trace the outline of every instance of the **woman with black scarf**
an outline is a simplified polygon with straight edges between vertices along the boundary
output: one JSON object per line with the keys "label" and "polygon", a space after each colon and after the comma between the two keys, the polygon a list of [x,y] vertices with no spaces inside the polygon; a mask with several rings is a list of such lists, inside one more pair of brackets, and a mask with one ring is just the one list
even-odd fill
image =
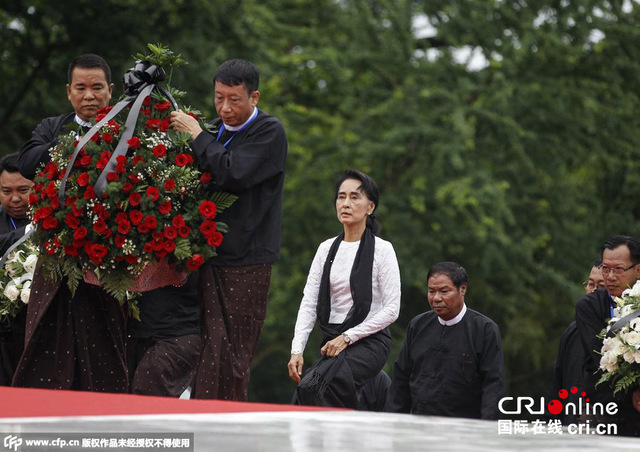
{"label": "woman with black scarf", "polygon": [[[392,244],[375,236],[379,228],[374,215],[378,202],[378,187],[373,179],[360,171],[348,170],[337,180],[335,199],[338,220],[343,224],[344,232],[337,237],[325,241],[319,246],[309,273],[297,319],[288,370],[290,378],[298,383],[293,399],[293,404],[356,408],[358,401],[357,391],[380,372],[388,358],[391,342],[388,326],[398,318],[400,304],[400,275],[396,256]],[[316,320],[323,334],[321,357],[302,377],[304,348]]]}

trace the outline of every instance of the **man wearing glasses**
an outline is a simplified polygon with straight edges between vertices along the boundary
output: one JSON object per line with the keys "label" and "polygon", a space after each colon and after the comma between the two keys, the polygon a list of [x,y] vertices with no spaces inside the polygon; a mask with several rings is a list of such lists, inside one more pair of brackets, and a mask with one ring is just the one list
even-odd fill
{"label": "man wearing glasses", "polygon": [[[576,323],[574,320],[565,330],[560,340],[558,351],[554,365],[552,376],[547,392],[548,400],[553,400],[558,396],[558,392],[562,389],[569,389],[574,386],[581,391],[585,389],[583,384],[582,367],[585,355],[583,351],[583,347],[577,329]],[[586,293],[589,294],[593,292],[597,289],[602,289],[605,287],[604,280],[601,269],[603,261],[599,260],[593,264],[588,277],[583,283]],[[570,413],[557,415],[564,425],[573,424],[578,422],[578,416]],[[567,401],[578,404],[579,393],[569,393]]]}
{"label": "man wearing glasses", "polygon": [[[607,320],[613,316],[613,297],[621,296],[624,290],[633,286],[640,277],[640,240],[629,236],[614,236],[605,243],[602,249],[602,265],[601,270],[604,281],[605,289],[598,289],[593,292],[582,297],[578,302],[576,308],[576,324],[585,355],[583,370],[584,386],[591,403],[600,402],[604,404],[613,401],[620,405],[624,401],[613,397],[612,390],[606,383],[595,388],[595,384],[601,378],[601,371],[599,371],[600,353],[603,341],[596,336],[607,326]],[[594,419],[598,422],[615,422],[617,419]]]}

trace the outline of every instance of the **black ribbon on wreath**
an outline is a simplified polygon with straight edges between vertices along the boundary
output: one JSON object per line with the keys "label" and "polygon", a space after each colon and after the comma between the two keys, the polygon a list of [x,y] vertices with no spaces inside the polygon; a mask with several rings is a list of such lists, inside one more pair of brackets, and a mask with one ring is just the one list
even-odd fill
{"label": "black ribbon on wreath", "polygon": [[68,164],[60,186],[58,196],[61,204],[64,204],[65,198],[66,182],[80,151],[102,127],[133,102],[125,123],[123,134],[110,159],[98,178],[94,186],[95,192],[98,198],[103,194],[107,184],[107,175],[115,169],[117,156],[126,154],[129,147],[127,142],[133,135],[139,114],[144,101],[155,89],[168,99],[175,110],[179,109],[178,104],[170,93],[158,84],[166,79],[166,73],[163,68],[146,61],[138,60],[133,68],[129,69],[124,75],[123,80],[125,98],[117,103],[108,113],[105,117],[95,124],[83,137],[77,144]]}

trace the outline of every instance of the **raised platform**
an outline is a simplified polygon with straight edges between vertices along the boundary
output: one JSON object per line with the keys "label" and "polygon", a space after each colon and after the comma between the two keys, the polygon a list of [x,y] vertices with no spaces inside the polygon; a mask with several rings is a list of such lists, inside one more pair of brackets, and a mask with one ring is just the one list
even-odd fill
{"label": "raised platform", "polygon": [[465,419],[359,412],[265,404],[194,400],[180,400],[142,396],[5,388],[0,388],[0,451],[6,438],[12,440],[5,449],[20,452],[35,450],[136,450],[124,448],[87,449],[49,448],[26,449],[25,442],[16,447],[16,440],[39,433],[46,433],[50,436],[97,433],[112,435],[130,433],[141,434],[157,432],[194,435],[194,450],[203,452],[294,451],[299,452],[450,451],[463,452],[492,451],[542,452],[547,451],[640,451],[640,439],[597,435],[572,435],[565,431],[553,434],[498,434],[498,423]]}

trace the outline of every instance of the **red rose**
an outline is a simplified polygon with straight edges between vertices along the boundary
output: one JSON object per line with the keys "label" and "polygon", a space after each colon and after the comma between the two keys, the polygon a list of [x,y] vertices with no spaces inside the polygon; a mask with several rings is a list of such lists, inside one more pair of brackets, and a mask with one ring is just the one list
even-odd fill
{"label": "red rose", "polygon": [[207,237],[207,242],[209,246],[216,248],[220,246],[223,240],[223,235],[218,231],[214,231],[211,235]]}
{"label": "red rose", "polygon": [[74,240],[81,240],[85,239],[88,233],[88,231],[85,227],[81,226],[74,231],[74,232],[73,236]]}
{"label": "red rose", "polygon": [[132,265],[138,263],[140,257],[131,255],[127,255],[126,254],[125,259],[127,263]]}
{"label": "red rose", "polygon": [[58,220],[57,220],[53,217],[49,217],[45,218],[42,224],[43,229],[48,230],[57,228],[59,224]]}
{"label": "red rose", "polygon": [[158,206],[158,209],[161,214],[165,215],[169,214],[172,208],[171,202],[170,201],[166,201],[168,202],[163,203]]}
{"label": "red rose", "polygon": [[170,180],[165,181],[163,187],[165,191],[173,191],[175,188],[175,184],[174,180],[168,179]]}
{"label": "red rose", "polygon": [[156,218],[150,215],[144,218],[143,225],[150,230],[154,230],[157,226],[157,222]]}
{"label": "red rose", "polygon": [[157,231],[155,231],[151,233],[153,240],[157,241],[161,241],[164,237],[163,232]]}
{"label": "red rose", "polygon": [[151,114],[151,110],[149,109],[141,109],[140,112],[142,114],[145,116],[150,116]]}
{"label": "red rose", "polygon": [[113,142],[113,134],[108,132],[106,132],[101,135],[102,139],[105,143],[110,144]]}
{"label": "red rose", "polygon": [[39,202],[39,198],[36,194],[32,193],[29,195],[29,199],[28,201],[30,205],[34,205],[38,203]]}
{"label": "red rose", "polygon": [[204,218],[212,219],[215,218],[217,207],[216,209],[216,204],[210,201],[201,201],[200,208],[200,212]]}
{"label": "red rose", "polygon": [[126,239],[126,237],[122,235],[116,235],[114,239],[114,243],[117,248],[121,248],[124,246]]}
{"label": "red rose", "polygon": [[166,101],[160,101],[162,102],[157,102],[154,106],[154,107],[157,111],[162,112],[166,111],[171,107],[171,103]]}
{"label": "red rose", "polygon": [[217,226],[215,222],[210,220],[206,220],[201,224],[200,229],[201,233],[206,237],[209,237],[212,233],[217,231]]}
{"label": "red rose", "polygon": [[157,251],[163,249],[164,247],[162,242],[158,240],[154,240],[151,245],[152,249],[155,251]]}
{"label": "red rose", "polygon": [[92,135],[90,139],[90,141],[92,141],[98,143],[100,139],[100,135],[96,133],[97,134]]}
{"label": "red rose", "polygon": [[77,207],[74,202],[74,204],[70,207],[72,207],[72,212],[74,216],[79,217],[83,216],[84,214],[84,209],[80,207]]}
{"label": "red rose", "polygon": [[184,225],[178,229],[178,235],[179,233],[180,237],[185,238],[189,236],[191,232],[191,230],[188,226]]}
{"label": "red rose", "polygon": [[167,239],[169,240],[173,240],[177,238],[178,233],[176,228],[169,226],[168,226],[164,228],[163,232],[163,236]]}
{"label": "red rose", "polygon": [[102,259],[108,254],[108,249],[106,246],[99,244],[92,244],[89,252],[89,256],[90,260],[96,264],[100,264]]}
{"label": "red rose", "polygon": [[164,246],[164,250],[168,253],[172,253],[175,249],[175,242],[171,241],[165,241],[163,245]]}
{"label": "red rose", "polygon": [[137,210],[132,210],[129,214],[130,219],[132,224],[137,225],[141,223],[143,219],[143,215],[141,211]]}
{"label": "red rose", "polygon": [[77,257],[79,254],[79,250],[77,247],[70,245],[64,245],[64,251],[66,255],[73,257]]}
{"label": "red rose", "polygon": [[159,192],[157,188],[155,187],[148,187],[146,190],[146,195],[154,201],[157,201],[159,197]]}
{"label": "red rose", "polygon": [[54,209],[58,209],[60,206],[59,198],[57,197],[55,197],[50,200],[50,206]]}
{"label": "red rose", "polygon": [[85,199],[90,200],[95,198],[96,196],[93,186],[88,186],[83,196],[84,196]]}
{"label": "red rose", "polygon": [[56,253],[58,249],[58,245],[56,242],[57,236],[53,241],[49,240],[44,243],[45,250],[47,254],[52,255]]}
{"label": "red rose", "polygon": [[155,251],[155,254],[158,259],[161,259],[165,257],[168,253],[163,249]]}
{"label": "red rose", "polygon": [[104,235],[107,230],[107,226],[105,221],[101,219],[100,219],[94,223],[93,228],[94,231],[99,234]]}
{"label": "red rose", "polygon": [[134,185],[129,182],[127,182],[123,184],[123,186],[122,190],[126,193],[128,193],[132,191],[134,187],[132,186]]}
{"label": "red rose", "polygon": [[[107,181],[111,182],[115,182],[119,180],[119,177],[117,173],[115,172],[109,172],[107,175]],[[123,171],[121,172],[124,172],[124,168]],[[117,170],[117,167],[116,168]]]}
{"label": "red rose", "polygon": [[154,118],[152,118],[146,121],[145,127],[152,130],[157,130],[160,128],[161,124],[161,123],[160,119]]}
{"label": "red rose", "polygon": [[129,197],[130,203],[131,205],[136,206],[140,204],[141,199],[141,195],[138,193],[131,193]]}
{"label": "red rose", "polygon": [[143,163],[144,161],[144,157],[141,155],[137,155],[133,157],[132,162],[132,163],[134,166],[140,163]]}
{"label": "red rose", "polygon": [[182,215],[177,215],[173,218],[172,223],[172,224],[175,228],[179,228],[185,225],[185,223]]}
{"label": "red rose", "polygon": [[141,182],[139,181],[141,181],[137,174],[129,174],[128,176],[132,183],[136,184]]}
{"label": "red rose", "polygon": [[91,156],[82,156],[78,161],[78,166],[82,167],[86,167],[90,165],[91,163]]}
{"label": "red rose", "polygon": [[118,224],[117,229],[120,234],[127,234],[129,233],[131,229],[131,225],[129,221],[125,220],[119,223]]}
{"label": "red rose", "polygon": [[146,106],[150,106],[152,102],[152,101],[150,96],[147,96],[143,101],[142,105]]}
{"label": "red rose", "polygon": [[192,117],[197,120],[199,119],[199,116],[198,116],[191,112],[189,112],[186,114]]}
{"label": "red rose", "polygon": [[194,271],[198,269],[200,266],[204,264],[204,258],[199,254],[195,254],[192,258],[188,260],[187,265],[187,266],[190,271]]}
{"label": "red rose", "polygon": [[75,229],[80,225],[80,221],[76,218],[78,217],[73,216],[72,212],[70,212],[66,215],[65,220],[65,222],[70,228]]}
{"label": "red rose", "polygon": [[102,159],[106,159],[108,160],[110,159],[112,154],[111,153],[110,151],[104,151],[100,154],[100,158]]}
{"label": "red rose", "polygon": [[161,144],[159,145],[158,145],[153,148],[152,149],[153,154],[158,158],[161,158],[165,156],[166,154],[166,146],[162,144]]}
{"label": "red rose", "polygon": [[152,246],[150,242],[148,242],[144,245],[143,250],[144,253],[150,254],[154,251]]}
{"label": "red rose", "polygon": [[122,222],[123,221],[128,221],[128,217],[127,217],[126,213],[122,212],[118,212],[115,217],[115,222],[118,223]]}
{"label": "red rose", "polygon": [[127,139],[127,143],[130,149],[134,150],[139,148],[141,144],[140,140],[138,137],[134,136],[128,140]]}
{"label": "red rose", "polygon": [[201,174],[200,180],[201,184],[205,185],[212,181],[211,173],[209,172],[205,172]]}
{"label": "red rose", "polygon": [[100,170],[104,170],[109,160],[108,158],[101,158],[96,164],[96,168]]}
{"label": "red rose", "polygon": [[54,182],[49,182],[45,190],[45,194],[49,199],[53,199],[53,198],[58,196],[58,190],[55,185]]}
{"label": "red rose", "polygon": [[170,118],[165,118],[161,120],[160,130],[164,132],[166,132],[169,130],[170,124]]}
{"label": "red rose", "polygon": [[97,114],[101,114],[105,115],[113,109],[113,106],[107,106],[102,108],[97,111]]}
{"label": "red rose", "polygon": [[193,163],[193,157],[189,154],[183,153],[181,153],[176,155],[175,162],[177,166],[182,167],[186,166],[192,163]]}

